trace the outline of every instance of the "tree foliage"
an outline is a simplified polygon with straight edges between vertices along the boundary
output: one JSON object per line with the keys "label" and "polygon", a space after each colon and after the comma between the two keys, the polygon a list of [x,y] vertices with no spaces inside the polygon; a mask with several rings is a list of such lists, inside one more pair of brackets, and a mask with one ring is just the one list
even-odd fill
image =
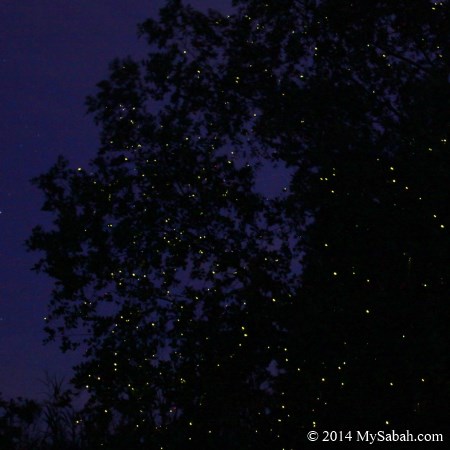
{"label": "tree foliage", "polygon": [[[214,10],[204,14],[178,1],[169,1],[157,18],[141,23],[140,32],[150,47],[144,60],[118,59],[111,64],[109,79],[102,81],[87,104],[101,130],[101,148],[87,169],[72,169],[64,159],[34,181],[45,195],[44,209],[54,214],[53,229],[34,228],[28,248],[45,252],[36,267],[56,279],[47,326],[50,338],[60,338],[64,351],[82,345],[86,358],[75,368],[74,383],[91,394],[87,410],[109,434],[110,427],[137,446],[158,444],[173,448],[297,448],[305,442],[305,429],[429,427],[443,426],[449,394],[448,363],[449,204],[448,171],[450,23],[448,2],[412,1],[356,3],[347,1],[237,0],[229,17]],[[260,169],[279,165],[285,169],[286,189],[262,194]]]}
{"label": "tree foliage", "polygon": [[81,450],[92,448],[92,438],[89,427],[84,427],[84,422],[73,403],[75,399],[73,392],[65,387],[64,381],[54,377],[50,377],[47,373],[45,381],[47,392],[46,398],[40,402],[20,397],[6,401],[0,397],[0,442],[2,450]]}

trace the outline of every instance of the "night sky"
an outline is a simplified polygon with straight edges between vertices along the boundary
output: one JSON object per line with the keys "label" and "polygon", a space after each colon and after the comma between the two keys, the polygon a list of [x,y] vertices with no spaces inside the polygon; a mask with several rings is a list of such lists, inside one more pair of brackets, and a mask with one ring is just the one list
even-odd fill
{"label": "night sky", "polygon": [[[43,322],[52,282],[43,275],[38,276],[30,270],[38,255],[26,253],[24,244],[34,225],[49,223],[49,217],[40,210],[43,198],[40,192],[30,184],[30,179],[48,170],[60,153],[68,158],[73,166],[85,165],[97,150],[98,134],[91,117],[86,115],[84,103],[86,95],[94,92],[96,83],[107,77],[108,64],[113,58],[143,54],[146,45],[136,37],[136,25],[150,16],[155,16],[163,0],[2,0],[0,10],[0,96],[1,119],[0,212],[0,391],[5,398],[19,396],[41,398],[46,389],[41,382],[46,370],[52,375],[70,377],[70,368],[77,360],[75,354],[62,355],[56,344],[43,345]],[[198,0],[190,3],[201,8],[224,6],[223,2]]]}

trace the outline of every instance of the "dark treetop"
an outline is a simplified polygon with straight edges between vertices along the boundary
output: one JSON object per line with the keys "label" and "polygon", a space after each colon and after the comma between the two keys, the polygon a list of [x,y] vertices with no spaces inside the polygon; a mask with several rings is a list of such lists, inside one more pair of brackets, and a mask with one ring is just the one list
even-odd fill
{"label": "dark treetop", "polygon": [[[236,2],[232,14],[201,13],[176,1],[169,1],[157,20],[148,20],[140,27],[149,44],[145,60],[116,60],[87,104],[101,130],[101,147],[88,168],[72,169],[62,158],[35,182],[46,195],[44,209],[52,213],[53,228],[35,228],[28,248],[45,252],[37,267],[56,280],[48,320],[48,337],[60,340],[63,350],[85,347],[85,359],[75,368],[74,385],[90,392],[85,418],[94,428],[92,448],[100,442],[157,448],[302,448],[307,430],[405,429],[443,432],[449,398],[448,370],[449,196],[449,4],[425,0],[377,2],[266,0]],[[286,189],[267,197],[260,193],[259,165],[286,167]]]}

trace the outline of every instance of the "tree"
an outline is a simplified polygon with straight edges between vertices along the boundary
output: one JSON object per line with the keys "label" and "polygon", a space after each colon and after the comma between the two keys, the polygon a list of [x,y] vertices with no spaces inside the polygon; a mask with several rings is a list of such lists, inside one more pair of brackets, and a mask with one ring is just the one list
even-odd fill
{"label": "tree", "polygon": [[25,442],[31,444],[31,446],[35,445],[40,440],[34,436],[33,437],[36,418],[40,413],[40,407],[36,402],[19,398],[15,400],[6,401],[0,398],[0,443],[3,449],[9,450],[13,450],[24,445]]}
{"label": "tree", "polygon": [[[230,17],[211,10],[205,15],[178,1],[169,1],[157,20],[148,20],[139,27],[150,48],[144,61],[117,60],[112,63],[109,79],[99,83],[97,94],[88,98],[88,107],[101,129],[101,148],[88,169],[71,169],[64,159],[34,181],[46,195],[44,209],[54,214],[54,229],[34,228],[28,248],[45,252],[37,267],[56,279],[47,327],[51,338],[60,337],[64,351],[83,344],[86,358],[75,368],[74,383],[92,393],[88,410],[108,434],[114,422],[116,449],[122,436],[137,446],[163,444],[170,448],[268,448],[303,445],[307,428],[442,426],[449,394],[446,366],[448,359],[447,319],[449,198],[445,180],[448,172],[449,4],[421,0],[393,2],[373,1],[369,7],[341,0],[315,2],[290,0],[258,2],[236,1]],[[278,164],[286,168],[287,189],[268,198],[258,191],[258,167]]]}
{"label": "tree", "polygon": [[19,398],[5,401],[0,398],[0,440],[1,448],[7,450],[80,450],[94,447],[90,443],[92,437],[86,430],[82,419],[75,409],[72,403],[74,399],[73,393],[64,387],[64,381],[46,374],[47,397],[42,401],[38,402],[29,399]]}

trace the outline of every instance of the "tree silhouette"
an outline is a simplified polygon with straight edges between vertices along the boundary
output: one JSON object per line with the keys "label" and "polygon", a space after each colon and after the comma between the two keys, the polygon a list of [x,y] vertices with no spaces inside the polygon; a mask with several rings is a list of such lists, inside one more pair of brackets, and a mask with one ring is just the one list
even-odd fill
{"label": "tree silhouette", "polygon": [[84,427],[84,421],[75,409],[72,403],[74,399],[73,393],[65,388],[63,380],[47,375],[45,381],[47,392],[47,397],[39,402],[21,397],[7,401],[0,399],[0,443],[3,450],[79,450],[96,447],[91,445],[92,438],[89,427]]}
{"label": "tree silhouette", "polygon": [[[85,358],[75,369],[74,384],[92,394],[86,410],[98,435],[112,447],[162,445],[171,448],[296,448],[305,444],[307,429],[443,428],[449,396],[448,361],[449,195],[448,191],[449,19],[449,2],[414,1],[355,3],[344,1],[270,1],[235,1],[233,14],[201,13],[177,1],[169,1],[157,20],[148,20],[139,27],[150,49],[144,61],[118,60],[112,62],[109,79],[99,83],[97,94],[88,98],[88,107],[101,129],[101,147],[88,168],[71,169],[64,159],[34,181],[45,194],[44,208],[55,216],[53,229],[35,228],[27,246],[45,253],[36,267],[55,279],[47,330],[50,338],[60,338],[63,351],[83,345]],[[259,190],[260,165],[285,167],[287,188],[266,197]]]}

